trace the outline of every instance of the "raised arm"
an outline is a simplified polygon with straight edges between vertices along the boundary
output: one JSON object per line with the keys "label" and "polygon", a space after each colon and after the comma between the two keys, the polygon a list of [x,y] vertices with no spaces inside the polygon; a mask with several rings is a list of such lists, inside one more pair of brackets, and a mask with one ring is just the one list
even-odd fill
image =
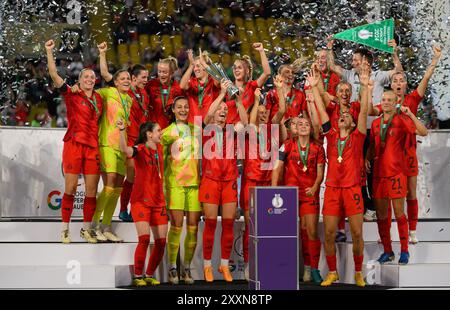
{"label": "raised arm", "polygon": [[404,106],[403,106],[400,108],[403,113],[404,113],[413,121],[416,128],[416,134],[422,136],[426,136],[428,133],[427,128],[423,125],[421,121],[417,119],[417,118],[411,111],[408,107]]}
{"label": "raised arm", "polygon": [[328,40],[327,45],[327,63],[329,67],[329,69],[337,74],[338,74],[339,77],[342,77],[343,73],[343,69],[342,67],[335,64],[335,60],[333,51],[332,47],[333,48],[334,41],[332,38],[332,36],[330,36],[326,39]]}
{"label": "raised arm", "polygon": [[388,46],[390,46],[394,48],[393,57],[394,69],[389,71],[389,76],[392,77],[392,75],[396,72],[402,72],[403,70],[403,69],[402,65],[398,56],[398,48],[395,39],[393,39],[388,41]]}
{"label": "raised arm", "polygon": [[315,74],[315,75],[319,77],[317,86],[320,94],[322,98],[325,109],[329,105],[331,101],[335,100],[335,97],[330,94],[326,91],[325,90],[324,86],[323,81],[320,70],[317,63],[313,63],[312,67],[311,65],[311,70],[313,70]]}
{"label": "raised arm", "polygon": [[318,123],[320,123],[317,112],[316,104],[313,100],[312,102],[308,100],[307,101],[307,106],[309,114],[312,124],[314,135],[314,139],[317,140],[319,139],[320,131],[321,124]]}
{"label": "raised arm", "polygon": [[429,81],[441,56],[441,48],[437,46],[433,46],[433,57],[431,63],[427,69],[417,89],[418,94],[422,97],[424,96]]}
{"label": "raised arm", "polygon": [[311,70],[308,74],[307,79],[310,84],[312,88],[312,92],[314,97],[314,100],[318,109],[319,115],[322,122],[321,126],[322,125],[328,122],[329,122],[329,117],[325,109],[325,107],[323,103],[322,98],[319,92],[318,85],[317,87],[319,78],[313,70]]}
{"label": "raised arm", "polygon": [[367,105],[368,97],[367,92],[369,80],[369,70],[368,65],[363,65],[361,70],[360,79],[361,91],[360,95],[361,99],[360,105],[361,103],[360,111],[358,117],[358,121],[357,128],[361,133],[366,134],[367,132],[367,119],[368,109]]}
{"label": "raised arm", "polygon": [[107,62],[106,58],[107,44],[106,42],[102,42],[102,43],[98,45],[100,61],[100,67],[101,75],[106,82],[108,82],[112,80],[113,77],[110,72],[109,74]]}
{"label": "raised arm", "polygon": [[249,119],[249,123],[253,125],[256,125],[258,110],[260,103],[261,90],[260,88],[256,88],[254,93],[255,97],[253,106],[250,113]]}
{"label": "raised arm", "polygon": [[205,116],[204,120],[204,124],[208,125],[212,120],[215,112],[225,97],[226,93],[227,86],[231,85],[231,81],[223,79],[222,78],[221,85],[221,91],[218,96],[213,102],[210,106],[206,115]]}
{"label": "raised arm", "polygon": [[64,80],[58,75],[54,58],[53,54],[53,50],[55,46],[54,40],[50,40],[45,43],[46,52],[47,56],[47,64],[49,72],[49,74],[56,88],[60,88],[64,83]]}
{"label": "raised arm", "polygon": [[286,111],[286,94],[283,85],[283,80],[281,76],[277,75],[274,80],[274,82],[277,92],[279,100],[278,105],[279,105],[277,113],[276,113],[272,119],[272,124],[280,124],[281,121]]}
{"label": "raised arm", "polygon": [[261,60],[261,64],[263,69],[263,73],[258,77],[257,82],[258,87],[262,87],[270,76],[271,72],[270,66],[266,55],[264,49],[263,44],[261,43],[253,43],[253,48],[259,52],[260,54]]}
{"label": "raised arm", "polygon": [[248,115],[246,110],[242,102],[242,93],[241,93],[236,97],[235,101],[238,112],[240,119],[240,123],[244,126],[248,125]]}
{"label": "raised arm", "polygon": [[192,49],[188,49],[187,52],[189,61],[189,65],[187,69],[182,77],[180,81],[180,88],[184,90],[188,90],[189,88],[189,81],[193,71],[194,67],[194,58]]}
{"label": "raised arm", "polygon": [[120,134],[120,140],[119,142],[121,151],[126,154],[127,157],[130,158],[133,156],[133,148],[128,146],[127,143],[125,135],[125,130],[126,128],[124,123],[122,119],[119,119],[116,123],[117,127],[119,128]]}

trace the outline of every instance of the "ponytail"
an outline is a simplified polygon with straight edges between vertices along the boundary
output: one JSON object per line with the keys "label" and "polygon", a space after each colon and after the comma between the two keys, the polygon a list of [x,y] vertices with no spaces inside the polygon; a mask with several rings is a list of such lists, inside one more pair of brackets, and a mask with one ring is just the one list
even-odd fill
{"label": "ponytail", "polygon": [[170,56],[167,58],[162,59],[158,62],[160,63],[163,64],[168,64],[172,75],[178,68],[178,63],[177,59],[171,56]]}

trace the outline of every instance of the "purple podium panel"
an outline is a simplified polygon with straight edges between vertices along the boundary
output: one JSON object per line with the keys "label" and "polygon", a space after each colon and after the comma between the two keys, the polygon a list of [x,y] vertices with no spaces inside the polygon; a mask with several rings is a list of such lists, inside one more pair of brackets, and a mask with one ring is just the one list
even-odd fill
{"label": "purple podium panel", "polygon": [[255,187],[250,189],[250,211],[249,254],[249,288],[257,290],[261,289],[268,290],[298,290],[298,263],[299,259],[298,255],[298,196],[296,187]]}

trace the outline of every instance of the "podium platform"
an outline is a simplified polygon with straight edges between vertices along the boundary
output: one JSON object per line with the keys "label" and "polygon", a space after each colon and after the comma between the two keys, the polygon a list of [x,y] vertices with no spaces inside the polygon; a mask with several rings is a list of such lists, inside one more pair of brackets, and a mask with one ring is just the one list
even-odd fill
{"label": "podium platform", "polygon": [[[113,222],[113,225],[118,233],[125,239],[125,243],[117,244],[87,244],[78,237],[82,222],[71,223],[72,244],[64,245],[59,242],[60,222],[24,222],[0,221],[0,288],[114,288],[130,285],[136,237],[135,229],[132,223]],[[450,243],[449,239],[450,221],[425,221],[419,220],[417,235],[420,241],[418,245],[410,245],[410,263],[404,267],[397,264],[400,250],[396,225],[394,221],[392,227],[393,248],[397,258],[392,265],[377,266],[373,269],[368,269],[382,252],[382,245],[377,243],[378,235],[375,222],[366,222],[363,227],[365,243],[363,273],[372,275],[369,280],[383,286],[400,287],[450,287]],[[341,283],[354,284],[353,275],[354,266],[353,262],[351,238],[348,231],[348,242],[337,244],[337,265]],[[230,263],[233,271],[233,277],[237,280],[243,280],[243,265],[241,245],[243,225],[242,218],[235,223],[235,239]],[[201,233],[204,226],[200,223],[199,242],[192,267],[193,278],[197,280],[203,280],[203,271],[201,257]],[[219,218],[213,255],[213,265],[217,267],[220,260],[220,218]],[[167,281],[167,266],[165,262],[156,272],[156,277],[161,281]],[[327,274],[327,270],[323,247],[319,267],[323,276]],[[215,279],[222,280],[221,274],[214,267]],[[321,222],[318,230],[323,241],[323,226]],[[76,268],[80,267],[80,279],[79,284],[76,275]]]}

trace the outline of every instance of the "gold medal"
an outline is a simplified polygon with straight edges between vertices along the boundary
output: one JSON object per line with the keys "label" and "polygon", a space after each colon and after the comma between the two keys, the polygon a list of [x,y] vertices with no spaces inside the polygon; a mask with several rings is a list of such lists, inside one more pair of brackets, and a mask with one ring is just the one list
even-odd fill
{"label": "gold medal", "polygon": [[305,172],[307,171],[307,167],[305,165],[303,168],[304,173]]}
{"label": "gold medal", "polygon": [[340,155],[337,160],[338,160],[339,164],[340,163],[344,160],[343,159]]}

